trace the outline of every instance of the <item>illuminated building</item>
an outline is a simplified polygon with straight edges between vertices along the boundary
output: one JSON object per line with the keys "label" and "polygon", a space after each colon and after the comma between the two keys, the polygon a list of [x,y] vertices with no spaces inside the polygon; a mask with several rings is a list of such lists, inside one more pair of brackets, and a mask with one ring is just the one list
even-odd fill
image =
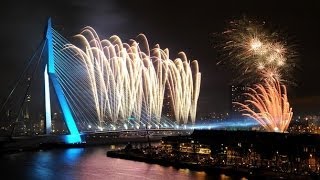
{"label": "illuminated building", "polygon": [[174,117],[174,113],[172,109],[172,104],[170,92],[167,86],[166,87],[164,95],[163,105],[162,114],[167,117],[169,118],[173,118]]}
{"label": "illuminated building", "polygon": [[234,104],[234,102],[244,102],[245,100],[245,98],[243,94],[246,92],[247,88],[247,86],[241,85],[232,85],[231,88],[231,97],[230,108],[231,106],[230,113],[230,118],[240,119],[242,117],[242,113],[240,112],[241,108],[239,105]]}

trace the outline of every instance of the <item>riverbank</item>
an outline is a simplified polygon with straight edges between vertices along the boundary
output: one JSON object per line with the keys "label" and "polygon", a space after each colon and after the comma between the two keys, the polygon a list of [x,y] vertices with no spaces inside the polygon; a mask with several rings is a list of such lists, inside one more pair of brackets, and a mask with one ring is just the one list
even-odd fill
{"label": "riverbank", "polygon": [[320,176],[307,175],[284,173],[286,172],[277,172],[266,169],[254,168],[250,168],[234,166],[219,165],[207,164],[198,162],[186,161],[180,161],[176,159],[160,158],[162,157],[151,153],[146,152],[145,150],[139,149],[121,149],[123,150],[107,151],[106,155],[109,157],[142,162],[153,164],[157,164],[163,166],[167,166],[165,167],[171,166],[177,169],[188,169],[192,171],[202,171],[208,174],[225,174],[229,176],[243,177],[263,179],[316,179]]}
{"label": "riverbank", "polygon": [[231,166],[215,166],[207,164],[203,164],[195,162],[187,161],[180,161],[176,159],[175,160],[169,159],[165,159],[149,154],[144,154],[143,151],[138,149],[134,149],[127,151],[123,149],[124,150],[108,151],[106,156],[110,157],[123,159],[137,161],[144,162],[152,164],[156,164],[164,166],[171,166],[177,169],[188,169],[194,171],[203,171],[210,174],[230,174],[238,176],[236,177],[243,176],[247,177],[250,173],[249,169],[239,168],[234,168]]}

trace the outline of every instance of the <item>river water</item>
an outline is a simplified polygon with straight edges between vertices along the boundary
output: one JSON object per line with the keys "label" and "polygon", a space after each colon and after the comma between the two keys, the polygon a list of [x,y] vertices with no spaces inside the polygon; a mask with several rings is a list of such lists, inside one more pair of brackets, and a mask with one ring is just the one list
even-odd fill
{"label": "river water", "polygon": [[100,146],[81,148],[59,149],[37,151],[35,152],[22,152],[11,154],[3,155],[0,157],[1,179],[15,179],[48,180],[110,180],[116,179],[117,180],[165,180],[212,179],[231,179],[230,177],[223,174],[219,174],[215,176],[209,175],[204,172],[197,172],[186,169],[178,169],[171,167],[166,167],[158,165],[106,157],[106,151],[113,149],[122,148],[122,146],[107,145],[109,146]]}

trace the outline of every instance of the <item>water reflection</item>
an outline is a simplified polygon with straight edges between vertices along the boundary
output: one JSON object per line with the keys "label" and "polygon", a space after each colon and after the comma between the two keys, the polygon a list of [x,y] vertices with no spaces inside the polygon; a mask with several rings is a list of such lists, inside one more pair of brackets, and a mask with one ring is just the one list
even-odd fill
{"label": "water reflection", "polygon": [[52,164],[55,160],[52,153],[50,152],[39,152],[37,156],[33,156],[35,155],[30,153],[34,158],[30,159],[28,163],[30,164],[30,165],[27,170],[28,176],[31,176],[33,180],[34,179],[38,177],[48,177],[50,180],[54,173],[51,163]]}
{"label": "water reflection", "polygon": [[84,151],[84,148],[69,148],[71,149],[66,149],[62,155],[62,157],[66,163],[77,163],[77,162],[80,158],[80,157]]}
{"label": "water reflection", "polygon": [[179,180],[198,179],[202,180],[207,179],[230,179],[225,175],[217,175],[213,177],[204,172],[196,172],[185,169],[177,169],[170,166],[166,167],[154,164],[151,164],[106,157],[106,150],[121,148],[124,146],[105,146],[103,147],[76,148],[66,149],[59,149],[46,151],[30,152],[23,152],[16,154],[6,155],[0,158],[0,165],[2,177],[7,177],[7,179],[39,179],[43,180],[60,179],[58,180],[65,179],[71,180],[76,179],[85,180],[92,179],[96,180],[115,179],[120,179],[140,180],[144,179],[151,180],[158,180],[162,179],[169,180]]}
{"label": "water reflection", "polygon": [[220,177],[221,180],[231,180],[231,177],[224,174],[221,174]]}

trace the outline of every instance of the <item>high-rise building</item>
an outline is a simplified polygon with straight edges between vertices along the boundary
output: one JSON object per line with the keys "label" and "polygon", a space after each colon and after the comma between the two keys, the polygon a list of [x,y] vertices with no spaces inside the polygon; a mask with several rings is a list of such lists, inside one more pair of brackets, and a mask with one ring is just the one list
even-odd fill
{"label": "high-rise building", "polygon": [[44,115],[40,113],[38,118],[36,123],[35,121],[33,124],[33,133],[36,134],[44,134],[45,132],[44,121],[45,123],[45,117]]}
{"label": "high-rise building", "polygon": [[62,112],[54,112],[52,116],[52,133],[55,134],[63,134],[67,133],[67,130],[66,125],[62,118],[63,118],[62,116]]}
{"label": "high-rise building", "polygon": [[238,119],[242,117],[242,113],[240,111],[241,109],[239,105],[233,103],[236,102],[244,103],[244,102],[246,98],[244,95],[244,94],[247,90],[248,87],[244,85],[232,85],[231,88],[231,94],[230,113],[230,117],[234,119]]}
{"label": "high-rise building", "polygon": [[32,123],[29,110],[31,101],[31,96],[29,93],[26,97],[24,108],[23,112],[22,110],[23,119],[25,126],[25,131],[27,134],[31,134],[33,132],[31,132],[33,128],[32,129],[33,124],[32,126],[33,123]]}
{"label": "high-rise building", "polygon": [[174,118],[174,114],[172,105],[172,101],[169,89],[170,88],[166,87],[164,95],[163,104],[162,115],[163,115],[169,118],[169,119],[173,119]]}

